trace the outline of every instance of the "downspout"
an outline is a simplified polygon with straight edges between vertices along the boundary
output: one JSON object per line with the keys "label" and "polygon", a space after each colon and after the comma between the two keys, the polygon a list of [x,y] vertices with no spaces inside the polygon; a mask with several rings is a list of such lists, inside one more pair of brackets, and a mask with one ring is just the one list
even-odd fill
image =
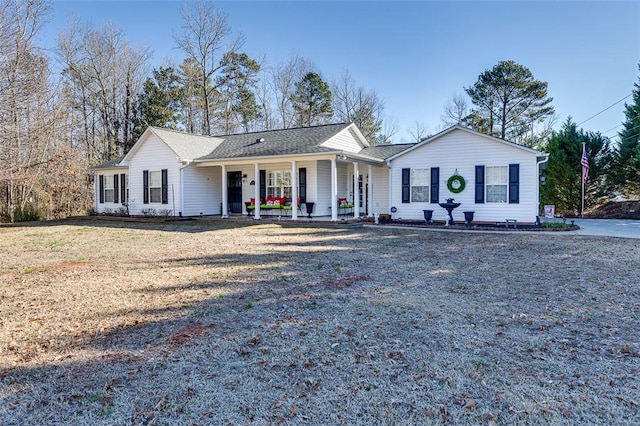
{"label": "downspout", "polygon": [[544,159],[537,161],[536,166],[536,170],[538,175],[538,179],[536,185],[536,193],[537,207],[536,216],[537,222],[539,219],[538,217],[540,213],[540,165],[545,163],[548,161],[549,157],[549,153],[545,153]]}
{"label": "downspout", "polygon": [[393,184],[392,186],[393,169],[391,165],[391,161],[387,160],[385,160],[386,165],[387,163],[388,169],[388,180],[387,178],[388,184],[388,212],[386,213],[390,213],[390,211],[392,204],[392,192]]}

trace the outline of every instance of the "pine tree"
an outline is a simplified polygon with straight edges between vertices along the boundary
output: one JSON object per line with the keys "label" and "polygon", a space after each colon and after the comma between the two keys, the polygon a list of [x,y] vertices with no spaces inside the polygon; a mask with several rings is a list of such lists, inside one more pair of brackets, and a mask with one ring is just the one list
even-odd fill
{"label": "pine tree", "polygon": [[625,115],[626,119],[623,130],[619,133],[620,141],[618,145],[615,167],[611,177],[618,190],[627,195],[640,195],[640,83],[635,83],[633,93],[632,104],[625,104]]}
{"label": "pine tree", "polygon": [[296,85],[296,90],[292,97],[292,102],[296,117],[296,126],[311,126],[319,124],[324,124],[330,121],[333,116],[332,101],[332,94],[328,85],[322,79],[320,75],[314,72],[308,72]]}

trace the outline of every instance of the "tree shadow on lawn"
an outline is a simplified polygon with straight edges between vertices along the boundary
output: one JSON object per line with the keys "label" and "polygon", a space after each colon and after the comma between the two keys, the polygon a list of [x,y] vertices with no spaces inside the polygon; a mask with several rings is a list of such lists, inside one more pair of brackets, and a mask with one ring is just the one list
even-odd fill
{"label": "tree shadow on lawn", "polygon": [[[456,237],[410,232],[355,230],[325,232],[337,240],[267,243],[276,252],[198,256],[161,260],[181,267],[237,265],[249,268],[233,279],[200,279],[161,288],[150,287],[140,291],[151,293],[229,289],[222,297],[203,297],[185,305],[140,309],[139,316],[162,314],[164,319],[122,325],[81,339],[78,347],[50,365],[12,368],[0,372],[6,391],[0,398],[0,420],[27,419],[33,411],[39,423],[100,419],[106,423],[207,422],[207,412],[219,410],[228,415],[214,418],[237,423],[303,421],[302,412],[318,423],[328,420],[313,417],[313,406],[333,406],[348,421],[385,422],[373,409],[383,407],[396,421],[484,423],[493,422],[546,423],[580,421],[621,424],[639,419],[633,395],[638,390],[636,347],[627,348],[615,343],[632,338],[633,318],[624,328],[608,315],[621,319],[614,292],[626,292],[617,277],[635,264],[619,264],[615,276],[606,271],[607,259],[594,259],[591,271],[577,265],[556,271],[552,281],[528,268],[531,264],[548,269],[581,253],[577,243],[546,237],[524,241],[475,235]],[[610,328],[607,345],[599,350],[596,344],[599,335]],[[354,244],[354,240],[375,242],[374,251]],[[609,287],[611,299],[599,300],[599,288]],[[344,262],[335,249],[358,253]],[[516,271],[505,267],[507,256],[520,263]],[[371,264],[394,273],[377,277]],[[609,409],[619,410],[612,418]]]}

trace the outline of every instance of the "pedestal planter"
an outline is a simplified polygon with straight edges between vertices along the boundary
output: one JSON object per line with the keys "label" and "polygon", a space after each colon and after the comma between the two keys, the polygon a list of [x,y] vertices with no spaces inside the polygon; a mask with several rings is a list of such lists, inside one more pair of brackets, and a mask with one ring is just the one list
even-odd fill
{"label": "pedestal planter", "polygon": [[311,219],[312,217],[311,215],[313,211],[314,206],[314,202],[305,202],[306,211],[308,215],[308,218]]}
{"label": "pedestal planter", "polygon": [[423,212],[424,218],[428,225],[432,223],[433,210],[423,210]]}
{"label": "pedestal planter", "polygon": [[471,223],[473,220],[475,211],[465,211],[463,212],[465,219],[465,226],[472,226]]}

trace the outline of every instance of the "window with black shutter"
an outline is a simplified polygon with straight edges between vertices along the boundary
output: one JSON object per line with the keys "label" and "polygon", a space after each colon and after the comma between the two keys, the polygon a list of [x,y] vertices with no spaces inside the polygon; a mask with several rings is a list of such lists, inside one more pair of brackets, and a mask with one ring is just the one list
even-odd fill
{"label": "window with black shutter", "polygon": [[149,171],[144,169],[143,174],[143,203],[148,205],[149,201]]}
{"label": "window with black shutter", "polygon": [[302,203],[306,202],[306,168],[300,168],[299,171],[299,177],[298,181],[299,185],[299,190],[298,195]]}
{"label": "window with black shutter", "polygon": [[515,204],[519,203],[519,164],[509,164],[509,204]]}
{"label": "window with black shutter", "polygon": [[439,168],[434,166],[431,170],[431,174],[430,178],[431,182],[431,192],[430,203],[439,203]]}
{"label": "window with black shutter", "polygon": [[113,202],[115,203],[119,203],[119,178],[118,174],[114,174],[113,177],[114,198]]}
{"label": "window with black shutter", "polygon": [[402,203],[410,203],[410,172],[411,172],[410,168],[403,168],[402,171]]}
{"label": "window with black shutter", "polygon": [[127,186],[126,178],[126,174],[120,174],[120,182],[121,202],[124,203],[128,202],[127,191],[126,185]]}
{"label": "window with black shutter", "polygon": [[99,203],[104,203],[104,175],[99,175]]}
{"label": "window with black shutter", "polygon": [[484,203],[485,197],[484,183],[485,181],[485,166],[475,166],[475,203],[477,204]]}
{"label": "window with black shutter", "polygon": [[168,204],[168,170],[166,169],[162,169],[161,174],[162,172],[162,198],[161,203],[164,204]]}
{"label": "window with black shutter", "polygon": [[266,191],[267,186],[266,177],[266,170],[260,170],[260,196],[261,200],[265,200],[266,199],[266,195],[267,189]]}

